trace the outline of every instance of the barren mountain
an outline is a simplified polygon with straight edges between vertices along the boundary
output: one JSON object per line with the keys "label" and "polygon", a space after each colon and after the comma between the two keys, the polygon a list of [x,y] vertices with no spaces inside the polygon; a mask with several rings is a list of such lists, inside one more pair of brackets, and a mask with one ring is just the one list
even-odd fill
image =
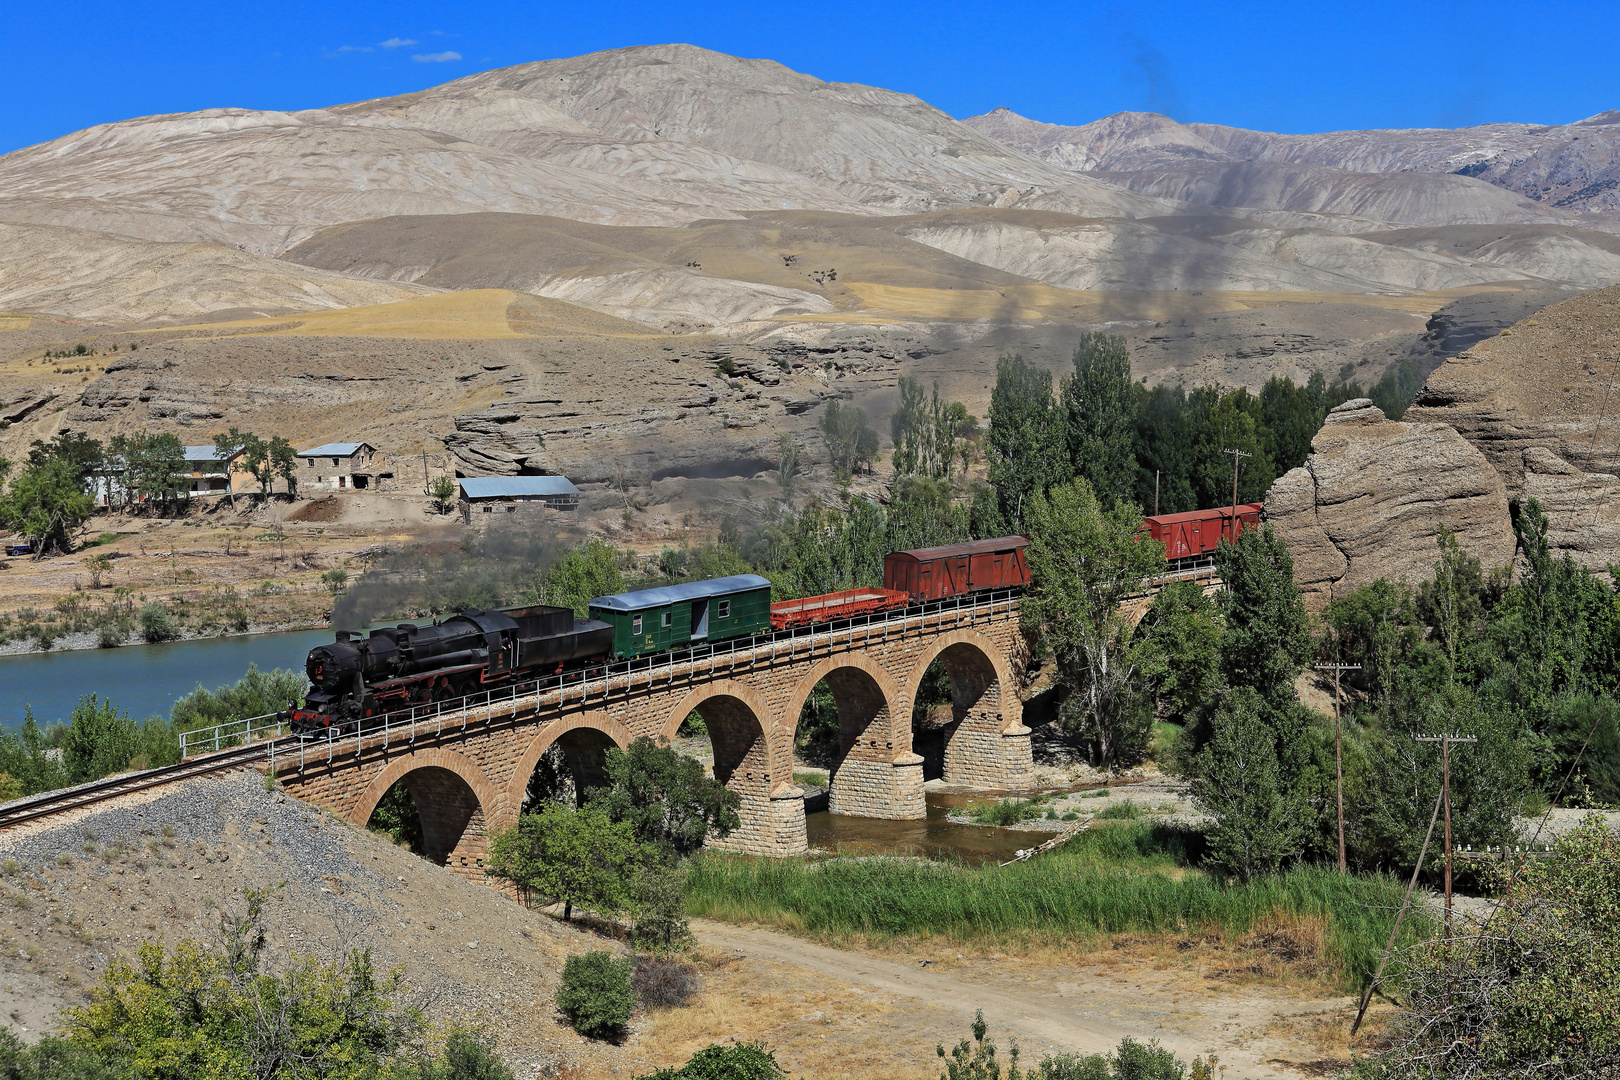
{"label": "barren mountain", "polygon": [[[1225,200],[1212,205],[1268,207],[1325,200],[1306,193],[1315,186],[1338,190],[1334,212],[1368,216],[1356,207],[1376,210],[1383,220],[1420,224],[1480,221],[1565,221],[1564,212],[1620,211],[1620,112],[1609,111],[1569,125],[1491,124],[1459,129],[1376,130],[1285,135],[1206,124],[1181,124],[1159,114],[1121,113],[1082,126],[1060,126],[1027,119],[1002,108],[964,122],[995,140],[1061,168],[1084,173],[1102,173],[1135,189],[1180,199],[1173,190]],[[1464,181],[1473,178],[1519,197],[1510,203]],[[1397,182],[1357,183],[1342,172],[1364,176],[1405,176]],[[1456,204],[1444,221],[1432,217],[1447,198]],[[1277,165],[1270,169],[1232,169],[1239,164]]]}
{"label": "barren mountain", "polygon": [[[1429,173],[1408,159],[1370,160],[1364,134],[1439,146],[1447,133],[1374,133],[1273,137],[1126,113],[1074,130],[1037,124],[1002,110],[963,124],[910,95],[817,79],[772,63],[671,44],[609,51],[485,72],[414,94],[298,112],[221,109],[108,123],[0,157],[0,221],[60,226],[159,243],[210,243],[184,259],[126,254],[42,283],[20,240],[0,260],[27,283],[0,296],[9,308],[80,318],[184,318],[211,308],[273,311],[376,301],[376,288],[231,259],[227,246],[352,276],[442,288],[506,288],[558,297],[663,330],[753,333],[772,320],[933,318],[1041,320],[1096,307],[1068,290],[1164,292],[1305,290],[1324,293],[1443,291],[1508,281],[1595,287],[1620,279],[1620,250],[1606,234],[1567,224],[1602,220],[1548,207],[1480,179]],[[110,270],[131,257],[145,269],[138,276]]]}
{"label": "barren mountain", "polygon": [[190,319],[235,310],[244,316],[368,305],[426,295],[434,289],[401,283],[371,281],[244,253],[234,248],[204,243],[160,243],[71,228],[0,223],[0,310],[30,310],[71,314],[77,318],[113,323]]}

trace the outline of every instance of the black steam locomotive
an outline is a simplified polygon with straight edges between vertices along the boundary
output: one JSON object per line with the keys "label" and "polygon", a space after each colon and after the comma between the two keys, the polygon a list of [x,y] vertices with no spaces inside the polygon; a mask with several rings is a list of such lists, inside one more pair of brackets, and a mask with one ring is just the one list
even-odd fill
{"label": "black steam locomotive", "polygon": [[339,631],[335,643],[311,649],[305,664],[310,687],[303,706],[283,714],[295,731],[355,730],[364,718],[408,705],[458,698],[477,691],[606,659],[613,647],[614,628],[601,621],[576,619],[570,608],[533,606],[489,611],[467,611],[425,627],[408,623],[372,630],[366,637]]}

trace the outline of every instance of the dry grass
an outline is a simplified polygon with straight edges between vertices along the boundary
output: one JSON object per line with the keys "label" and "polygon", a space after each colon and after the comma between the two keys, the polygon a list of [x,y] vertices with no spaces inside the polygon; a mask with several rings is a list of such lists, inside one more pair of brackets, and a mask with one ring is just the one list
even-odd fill
{"label": "dry grass", "polygon": [[177,330],[195,329],[200,336],[278,335],[401,338],[435,340],[522,338],[536,334],[577,333],[647,336],[647,328],[565,302],[504,289],[476,289],[381,304],[265,318],[228,321],[161,330],[167,338]]}
{"label": "dry grass", "polygon": [[682,1063],[698,1050],[711,1044],[764,1039],[791,1075],[843,1080],[889,1080],[896,1075],[893,1033],[868,1027],[891,1010],[888,1005],[864,995],[852,995],[847,988],[822,984],[820,988],[783,987],[780,979],[765,984],[728,951],[699,948],[693,958],[703,975],[703,988],[688,1007],[650,1012],[636,1041],[649,1051],[648,1060],[664,1066]]}
{"label": "dry grass", "polygon": [[1180,315],[1274,307],[1286,303],[1315,304],[1349,304],[1425,314],[1456,299],[1479,292],[1505,290],[1498,286],[1477,286],[1441,291],[1414,292],[1397,296],[1310,291],[1233,291],[1207,290],[1168,292],[1074,290],[1042,285],[1015,285],[985,288],[923,288],[851,280],[843,285],[861,302],[861,310],[821,315],[793,316],[793,320],[833,322],[870,321],[875,315],[896,318],[946,318],[1039,321],[1049,319],[1165,319]]}

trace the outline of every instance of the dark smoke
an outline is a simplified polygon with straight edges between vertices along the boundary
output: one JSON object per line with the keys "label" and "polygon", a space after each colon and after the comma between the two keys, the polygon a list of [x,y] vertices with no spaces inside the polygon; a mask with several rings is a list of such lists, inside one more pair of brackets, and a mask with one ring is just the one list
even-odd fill
{"label": "dark smoke", "polygon": [[485,529],[467,535],[460,541],[423,542],[380,555],[335,606],[331,625],[337,630],[358,630],[368,625],[400,619],[425,619],[469,609],[487,609],[529,602],[525,595],[542,572],[580,540],[576,528],[541,519],[536,513],[494,515]]}

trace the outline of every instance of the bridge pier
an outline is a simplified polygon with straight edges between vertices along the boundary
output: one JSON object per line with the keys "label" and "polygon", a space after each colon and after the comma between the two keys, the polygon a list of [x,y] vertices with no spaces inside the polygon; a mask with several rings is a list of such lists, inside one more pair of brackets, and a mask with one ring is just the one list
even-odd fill
{"label": "bridge pier", "polygon": [[356,736],[314,740],[274,763],[283,788],[363,827],[392,784],[403,781],[419,811],[427,857],[479,882],[491,837],[514,824],[536,766],[548,751],[558,748],[578,786],[600,779],[606,749],[627,747],[637,735],[671,741],[690,712],[703,716],[714,751],[714,776],[740,797],[740,827],[713,847],[764,856],[791,856],[808,851],[803,798],[792,777],[794,736],[804,703],[823,679],[837,702],[842,755],[832,777],[829,807],[834,812],[890,819],[924,818],[924,759],[913,750],[912,708],[929,665],[938,659],[951,677],[951,711],[925,730],[943,731],[942,760],[945,780],[994,787],[1021,787],[1032,773],[1028,730],[1017,721],[1016,673],[1026,658],[1016,596],[902,613],[865,624],[764,641],[748,648],[618,670],[601,679],[537,690],[494,692],[444,710],[436,707]]}

